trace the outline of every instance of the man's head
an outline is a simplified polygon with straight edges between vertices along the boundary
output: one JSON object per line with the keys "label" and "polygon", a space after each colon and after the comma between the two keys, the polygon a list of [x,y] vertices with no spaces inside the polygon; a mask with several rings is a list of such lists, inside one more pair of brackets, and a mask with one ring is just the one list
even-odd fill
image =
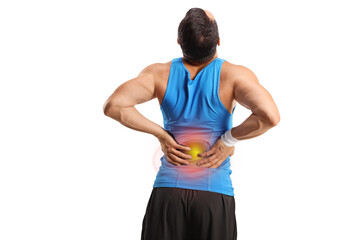
{"label": "man's head", "polygon": [[207,62],[211,60],[215,56],[216,52],[216,48],[220,43],[217,23],[213,16],[209,11],[198,8],[191,8],[186,14],[180,23],[178,29],[178,38],[177,40],[182,50],[185,60],[191,63],[195,64],[199,64]]}

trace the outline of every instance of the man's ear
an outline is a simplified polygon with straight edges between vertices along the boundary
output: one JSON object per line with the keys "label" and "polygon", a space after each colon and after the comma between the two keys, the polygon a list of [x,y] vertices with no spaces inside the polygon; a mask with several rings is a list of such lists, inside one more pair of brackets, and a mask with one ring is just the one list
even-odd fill
{"label": "man's ear", "polygon": [[218,46],[220,46],[220,38],[219,36],[218,42]]}
{"label": "man's ear", "polygon": [[180,46],[179,40],[177,37],[177,42]]}

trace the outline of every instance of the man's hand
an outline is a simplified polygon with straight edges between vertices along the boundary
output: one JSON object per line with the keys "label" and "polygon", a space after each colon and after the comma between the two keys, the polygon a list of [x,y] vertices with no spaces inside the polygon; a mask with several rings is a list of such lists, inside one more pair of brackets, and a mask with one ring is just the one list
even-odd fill
{"label": "man's hand", "polygon": [[197,164],[200,167],[205,167],[216,168],[220,166],[226,159],[229,155],[231,156],[234,154],[235,146],[231,147],[226,146],[221,139],[220,137],[211,148],[211,149],[206,152],[200,153],[197,155],[200,157],[207,157],[203,159],[198,161]]}
{"label": "man's hand", "polygon": [[158,137],[159,142],[160,140],[161,148],[166,157],[168,161],[169,162],[173,164],[178,166],[182,164],[184,164],[188,165],[189,161],[184,159],[190,159],[193,157],[178,150],[182,150],[187,151],[191,149],[190,147],[185,146],[178,144],[168,132],[167,132]]}

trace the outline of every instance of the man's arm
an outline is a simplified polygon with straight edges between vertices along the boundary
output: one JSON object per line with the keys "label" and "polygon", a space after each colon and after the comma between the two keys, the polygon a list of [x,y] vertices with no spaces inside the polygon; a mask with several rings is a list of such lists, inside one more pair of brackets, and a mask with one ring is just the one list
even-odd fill
{"label": "man's arm", "polygon": [[276,105],[271,95],[259,82],[255,74],[249,69],[243,66],[238,66],[234,65],[233,70],[234,96],[236,101],[243,106],[251,110],[252,114],[241,124],[231,129],[231,135],[238,140],[243,140],[259,136],[278,124],[280,120],[280,115]]}
{"label": "man's arm", "polygon": [[190,150],[189,147],[178,144],[167,131],[157,124],[146,118],[136,110],[134,106],[137,104],[143,103],[156,97],[155,94],[155,80],[158,73],[161,72],[162,64],[152,64],[147,67],[135,78],[127,81],[119,86],[107,100],[103,107],[104,114],[118,121],[125,126],[135,130],[151,134],[158,138],[162,150],[166,156],[167,161],[175,165],[188,164],[190,162],[186,159],[192,159],[191,155],[183,153],[181,150]]}
{"label": "man's arm", "polygon": [[155,98],[155,78],[156,72],[159,67],[159,64],[152,64],[142,70],[137,77],[127,81],[120,85],[106,101],[103,107],[104,114],[107,116],[116,120],[125,126],[135,130],[151,134],[158,137],[167,132],[162,127],[148,119],[138,112],[134,106],[145,102]]}

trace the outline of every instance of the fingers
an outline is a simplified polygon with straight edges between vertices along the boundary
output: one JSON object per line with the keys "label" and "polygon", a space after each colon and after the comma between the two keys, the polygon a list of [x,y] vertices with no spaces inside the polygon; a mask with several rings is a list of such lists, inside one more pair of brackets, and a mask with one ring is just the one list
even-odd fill
{"label": "fingers", "polygon": [[171,160],[179,164],[180,165],[179,163],[182,163],[188,165],[189,163],[189,161],[188,160],[184,160],[180,158],[174,154],[172,153],[167,154],[170,156]]}
{"label": "fingers", "polygon": [[[198,154],[198,156],[211,156],[197,162],[197,166],[201,167],[205,167],[216,168],[220,166],[226,159],[231,153],[231,156],[234,152],[234,147],[231,148],[229,153],[228,151],[222,152],[224,150],[220,150],[216,148],[213,148],[210,150],[201,154]],[[226,153],[224,152],[228,152],[228,156]]]}
{"label": "fingers", "polygon": [[214,149],[213,148],[205,152],[197,154],[198,157],[207,157],[213,154],[214,153]]}
{"label": "fingers", "polygon": [[188,165],[189,161],[184,159],[190,159],[193,157],[192,156],[180,151],[187,151],[192,149],[190,147],[179,144],[170,136],[170,138],[165,138],[161,139],[162,150],[166,156],[168,160],[168,162],[172,163],[174,165],[178,166],[182,164],[184,164]]}
{"label": "fingers", "polygon": [[173,164],[174,165],[179,166],[182,165],[172,160],[169,156],[168,154],[166,157],[167,161]]}
{"label": "fingers", "polygon": [[192,159],[192,156],[188,154],[186,154],[182,152],[175,149],[172,153],[173,153],[179,157],[186,159]]}
{"label": "fingers", "polygon": [[178,144],[177,143],[175,147],[174,145],[174,148],[186,151],[191,150],[191,148],[190,147]]}
{"label": "fingers", "polygon": [[223,161],[218,161],[218,162],[208,168],[217,168],[221,165]]}
{"label": "fingers", "polygon": [[175,155],[180,157],[183,158],[191,159],[192,157],[192,156],[181,151],[188,151],[192,149],[190,147],[175,143],[175,145],[172,145],[170,150],[169,148],[169,152],[176,154]]}
{"label": "fingers", "polygon": [[212,161],[207,163],[202,163],[204,164],[199,165],[199,167],[206,167],[204,168],[209,167],[210,167],[214,165],[219,162],[219,159],[217,158]]}
{"label": "fingers", "polygon": [[214,164],[219,160],[217,155],[215,154],[213,154],[213,155],[205,159],[203,159],[197,162],[197,165],[201,167],[208,167]]}

